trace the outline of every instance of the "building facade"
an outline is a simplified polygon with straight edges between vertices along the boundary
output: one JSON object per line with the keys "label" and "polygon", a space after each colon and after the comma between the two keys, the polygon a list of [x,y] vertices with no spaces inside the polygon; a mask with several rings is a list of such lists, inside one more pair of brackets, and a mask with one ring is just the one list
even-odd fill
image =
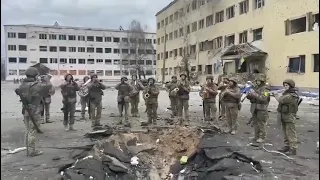
{"label": "building facade", "polygon": [[32,25],[4,25],[5,35],[6,59],[6,80],[10,80],[24,78],[26,69],[32,65],[40,63],[50,68],[50,74],[62,77],[67,73],[71,73],[76,78],[81,78],[92,73],[96,73],[100,79],[109,80],[119,80],[121,76],[129,76],[137,72],[138,68],[145,72],[146,77],[154,77],[157,62],[155,57],[156,37],[156,33],[145,33],[145,40],[138,40],[148,45],[143,52],[144,56],[138,60],[134,58],[135,49],[130,49],[130,44],[139,41],[129,40],[128,35],[130,32],[122,30],[117,30],[90,28],[68,27],[60,26],[57,22],[54,26]]}
{"label": "building facade", "polygon": [[[271,86],[282,86],[283,80],[289,78],[295,80],[298,87],[305,88],[319,88],[319,32],[317,31],[319,19],[319,1],[313,0],[304,1],[294,0],[289,1],[269,0],[175,0],[157,13],[157,72],[165,72],[165,80],[169,80],[171,76],[179,73],[179,64],[185,56],[189,59],[190,66],[190,71],[198,75],[200,81],[203,81],[205,76],[209,74],[216,76],[223,73],[228,74],[232,73],[245,72],[249,74],[256,71],[266,73]],[[158,73],[157,77],[161,79],[162,74]]]}

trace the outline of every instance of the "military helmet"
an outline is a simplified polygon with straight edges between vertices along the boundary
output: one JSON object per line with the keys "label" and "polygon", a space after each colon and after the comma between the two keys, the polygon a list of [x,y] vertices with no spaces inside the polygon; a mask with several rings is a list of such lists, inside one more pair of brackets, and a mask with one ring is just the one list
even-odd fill
{"label": "military helmet", "polygon": [[26,70],[25,74],[26,76],[35,77],[38,75],[39,75],[39,71],[34,67],[30,67]]}
{"label": "military helmet", "polygon": [[214,77],[210,75],[208,75],[207,77],[206,75],[206,80],[209,79],[214,80]]}
{"label": "military helmet", "polygon": [[235,77],[231,77],[230,79],[229,77],[229,81],[233,81],[236,85],[237,83],[237,79]]}
{"label": "military helmet", "polygon": [[121,77],[122,78],[119,80],[123,81],[121,80],[127,81],[129,79],[126,77]]}
{"label": "military helmet", "polygon": [[155,82],[155,79],[151,77],[147,79],[147,82],[149,82],[150,80],[154,80],[152,81]]}
{"label": "military helmet", "polygon": [[90,79],[90,77],[88,76],[84,76],[83,79],[84,82],[85,80],[86,79]]}
{"label": "military helmet", "polygon": [[187,76],[188,75],[184,72],[180,73],[180,74],[179,78],[180,77],[184,75],[186,78]]}
{"label": "military helmet", "polygon": [[98,75],[96,74],[91,74],[90,79],[91,77],[91,79],[95,77],[98,78]]}
{"label": "military helmet", "polygon": [[177,79],[177,76],[174,75],[170,78],[173,79],[173,78]]}
{"label": "military helmet", "polygon": [[283,86],[285,83],[288,84],[291,88],[295,88],[295,81],[291,79],[287,79],[283,81]]}

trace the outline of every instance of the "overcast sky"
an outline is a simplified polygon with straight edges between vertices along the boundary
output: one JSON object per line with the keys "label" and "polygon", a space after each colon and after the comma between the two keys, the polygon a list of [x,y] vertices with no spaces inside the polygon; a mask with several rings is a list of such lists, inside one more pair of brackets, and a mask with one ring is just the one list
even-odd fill
{"label": "overcast sky", "polygon": [[[1,26],[2,37],[4,36],[3,31],[3,24],[37,24],[52,25],[57,21],[60,25],[69,26],[91,27],[104,28],[117,28],[121,25],[125,29],[130,25],[131,20],[135,19],[140,21],[143,25],[147,25],[147,31],[155,32],[156,28],[156,21],[155,14],[173,0],[1,0]],[[4,43],[2,40],[1,47]]]}

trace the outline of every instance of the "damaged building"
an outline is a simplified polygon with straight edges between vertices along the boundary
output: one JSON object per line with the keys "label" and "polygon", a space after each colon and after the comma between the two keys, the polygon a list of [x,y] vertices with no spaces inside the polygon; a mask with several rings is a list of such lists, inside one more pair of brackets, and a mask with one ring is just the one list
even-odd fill
{"label": "damaged building", "polygon": [[190,72],[199,82],[204,82],[205,76],[212,75],[217,79],[222,74],[236,74],[240,77],[249,77],[256,73],[266,73],[270,86],[278,88],[284,79],[290,78],[295,79],[298,88],[318,90],[319,62],[319,34],[318,30],[319,14],[319,1],[288,1],[242,0],[175,0],[156,14],[157,22],[157,73],[157,77],[160,81],[164,73],[166,81],[170,80],[171,76],[179,74],[180,65],[182,60],[187,58]]}

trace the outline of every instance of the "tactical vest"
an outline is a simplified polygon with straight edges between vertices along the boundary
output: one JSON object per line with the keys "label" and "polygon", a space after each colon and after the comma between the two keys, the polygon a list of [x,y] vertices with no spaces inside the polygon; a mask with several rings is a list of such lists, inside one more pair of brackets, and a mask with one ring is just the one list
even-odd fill
{"label": "tactical vest", "polygon": [[286,114],[293,113],[293,114],[297,113],[298,109],[298,105],[299,97],[297,93],[295,92],[284,92],[283,95],[285,95],[290,94],[290,95],[295,97],[296,99],[297,100],[290,102],[292,103],[279,103],[278,106],[277,111],[281,113]]}

